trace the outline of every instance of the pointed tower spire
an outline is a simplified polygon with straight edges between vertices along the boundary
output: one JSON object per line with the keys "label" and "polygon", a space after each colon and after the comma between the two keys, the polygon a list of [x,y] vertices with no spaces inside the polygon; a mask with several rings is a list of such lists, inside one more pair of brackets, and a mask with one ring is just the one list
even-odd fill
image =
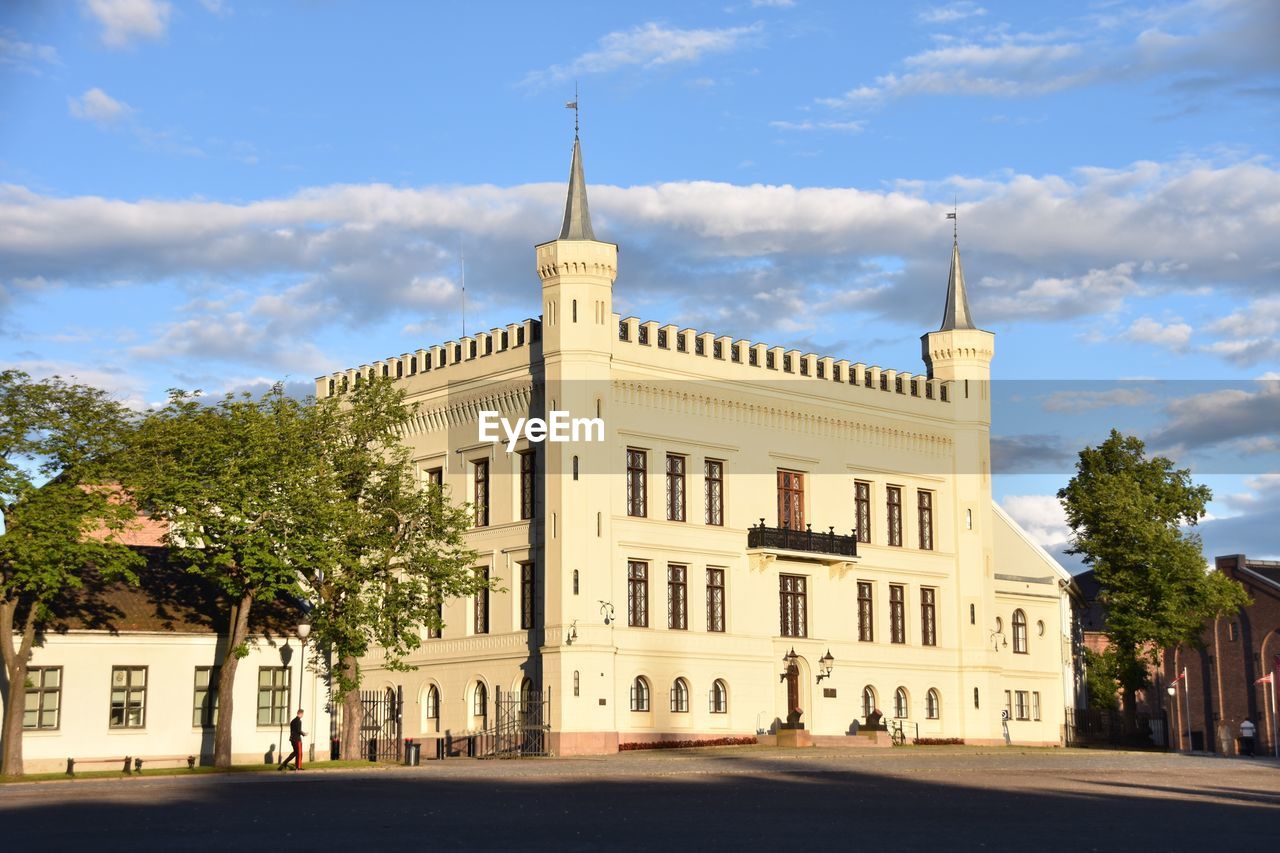
{"label": "pointed tower spire", "polygon": [[959,329],[973,329],[977,328],[973,323],[968,303],[964,277],[957,240],[953,239],[953,250],[943,320],[939,331],[949,331]]}
{"label": "pointed tower spire", "polygon": [[580,142],[575,134],[567,197],[562,227],[558,240],[595,240],[590,220],[585,179],[583,171]]}

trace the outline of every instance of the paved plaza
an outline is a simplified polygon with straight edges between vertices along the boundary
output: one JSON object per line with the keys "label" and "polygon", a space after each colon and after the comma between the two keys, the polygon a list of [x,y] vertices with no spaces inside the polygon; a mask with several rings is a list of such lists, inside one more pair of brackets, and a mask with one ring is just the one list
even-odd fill
{"label": "paved plaza", "polygon": [[166,777],[0,785],[0,810],[6,850],[191,850],[488,850],[535,851],[640,850],[847,850],[851,851],[950,850],[1188,851],[1273,849],[1280,832],[1280,765],[1273,761],[1076,750],[917,748],[865,753],[818,749],[788,752],[767,748],[631,753],[598,758],[428,762],[417,768],[381,766],[349,770]]}

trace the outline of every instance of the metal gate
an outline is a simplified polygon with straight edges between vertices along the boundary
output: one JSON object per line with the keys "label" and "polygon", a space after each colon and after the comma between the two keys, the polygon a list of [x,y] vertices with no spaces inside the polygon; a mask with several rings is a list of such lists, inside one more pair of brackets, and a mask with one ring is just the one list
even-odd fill
{"label": "metal gate", "polygon": [[530,756],[546,756],[550,754],[549,732],[550,706],[550,690],[540,691],[529,689],[503,694],[500,689],[495,691],[494,708],[495,726],[484,734],[485,757],[512,758]]}
{"label": "metal gate", "polygon": [[402,712],[403,708],[403,694],[401,687],[380,690],[360,691],[362,715],[360,723],[361,741],[365,746],[366,757],[371,761],[399,762],[402,758],[403,738]]}

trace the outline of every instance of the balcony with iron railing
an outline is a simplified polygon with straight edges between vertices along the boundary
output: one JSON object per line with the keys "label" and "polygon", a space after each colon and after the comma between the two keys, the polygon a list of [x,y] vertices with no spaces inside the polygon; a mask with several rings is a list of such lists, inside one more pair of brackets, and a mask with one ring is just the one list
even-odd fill
{"label": "balcony with iron railing", "polygon": [[781,527],[768,527],[762,517],[759,525],[748,528],[747,552],[775,556],[785,555],[815,560],[826,563],[851,562],[858,559],[857,539],[856,532],[849,534],[837,534],[832,526],[826,532],[813,530],[810,524],[803,530]]}

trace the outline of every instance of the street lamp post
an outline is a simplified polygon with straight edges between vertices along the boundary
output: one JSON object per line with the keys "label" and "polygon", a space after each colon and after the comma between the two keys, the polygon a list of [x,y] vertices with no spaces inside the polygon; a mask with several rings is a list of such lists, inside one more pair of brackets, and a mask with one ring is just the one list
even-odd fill
{"label": "street lamp post", "polygon": [[[1187,735],[1187,751],[1192,752],[1190,711],[1187,669],[1184,665],[1180,674],[1174,678],[1167,690],[1172,699],[1176,704],[1177,682],[1181,681],[1183,685],[1183,691],[1185,715],[1185,723]],[[1178,738],[1181,740],[1181,730]]]}
{"label": "street lamp post", "polygon": [[[299,623],[296,628],[296,632],[301,644],[299,674],[299,705],[302,701],[302,692],[306,666],[306,642],[311,630],[311,625],[305,621]],[[314,761],[314,738],[310,736],[310,751],[308,762]],[[314,718],[311,724],[311,728],[316,724]],[[314,714],[314,707],[310,710]]]}

